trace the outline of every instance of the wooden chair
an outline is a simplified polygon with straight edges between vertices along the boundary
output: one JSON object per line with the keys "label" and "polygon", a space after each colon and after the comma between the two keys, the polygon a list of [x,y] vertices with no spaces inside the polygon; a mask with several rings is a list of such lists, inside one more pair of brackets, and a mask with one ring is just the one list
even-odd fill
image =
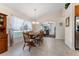
{"label": "wooden chair", "polygon": [[43,42],[44,32],[42,31],[40,31],[39,35],[41,42]]}
{"label": "wooden chair", "polygon": [[24,42],[23,51],[24,49],[24,47],[27,46],[29,47],[29,52],[31,48],[31,47],[35,47],[35,45],[33,41],[34,40],[29,38],[29,33],[28,32],[26,33],[23,32]]}
{"label": "wooden chair", "polygon": [[40,31],[37,35],[36,38],[36,43],[40,45],[43,41],[44,33]]}

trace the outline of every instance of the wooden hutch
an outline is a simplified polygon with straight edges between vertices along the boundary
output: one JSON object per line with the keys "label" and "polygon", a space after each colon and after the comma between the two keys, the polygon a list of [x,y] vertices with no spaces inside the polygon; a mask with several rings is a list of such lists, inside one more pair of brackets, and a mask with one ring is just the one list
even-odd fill
{"label": "wooden hutch", "polygon": [[0,53],[2,53],[8,50],[8,36],[6,32],[6,31],[7,23],[6,25],[7,21],[7,15],[6,15],[2,13],[0,13]]}

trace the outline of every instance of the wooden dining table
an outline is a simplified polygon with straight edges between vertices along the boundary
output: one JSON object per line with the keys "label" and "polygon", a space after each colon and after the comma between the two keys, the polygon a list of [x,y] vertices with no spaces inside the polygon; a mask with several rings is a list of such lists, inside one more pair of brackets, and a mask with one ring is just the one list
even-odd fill
{"label": "wooden dining table", "polygon": [[[24,44],[23,49],[24,49],[26,43],[27,43],[27,45],[29,47],[29,52],[32,47],[35,47],[38,46],[39,43],[40,43],[39,32],[37,33],[37,32],[32,32],[32,31],[30,32],[23,33],[23,36],[25,40],[24,40],[25,44]],[[27,39],[29,39],[27,40]],[[26,41],[28,41],[26,42]]]}
{"label": "wooden dining table", "polygon": [[29,36],[34,39],[38,34],[38,33],[33,32],[29,32]]}
{"label": "wooden dining table", "polygon": [[29,38],[35,40],[33,41],[37,44],[39,44],[40,38],[39,37],[39,33],[35,32],[29,32]]}

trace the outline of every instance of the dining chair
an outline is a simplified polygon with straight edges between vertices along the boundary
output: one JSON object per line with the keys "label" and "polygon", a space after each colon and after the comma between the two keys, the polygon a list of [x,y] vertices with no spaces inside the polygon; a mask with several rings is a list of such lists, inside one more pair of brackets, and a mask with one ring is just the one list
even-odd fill
{"label": "dining chair", "polygon": [[39,46],[43,41],[44,33],[43,32],[39,32],[36,37],[35,40],[36,38],[36,42]]}
{"label": "dining chair", "polygon": [[40,31],[39,35],[41,43],[42,41],[43,43],[44,32],[42,31]]}
{"label": "dining chair", "polygon": [[29,52],[31,48],[31,47],[35,47],[35,45],[33,39],[29,38],[29,33],[28,32],[24,33],[23,31],[24,42],[23,51],[26,45],[27,46],[29,47]]}

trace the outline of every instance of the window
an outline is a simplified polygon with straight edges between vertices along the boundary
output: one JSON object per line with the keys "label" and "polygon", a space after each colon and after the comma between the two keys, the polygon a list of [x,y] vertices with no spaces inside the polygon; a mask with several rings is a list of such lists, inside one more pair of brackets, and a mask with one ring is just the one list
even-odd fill
{"label": "window", "polygon": [[13,16],[12,19],[12,29],[16,31],[28,30],[32,30],[32,25],[30,21],[27,21],[23,19],[21,19],[17,17]]}

